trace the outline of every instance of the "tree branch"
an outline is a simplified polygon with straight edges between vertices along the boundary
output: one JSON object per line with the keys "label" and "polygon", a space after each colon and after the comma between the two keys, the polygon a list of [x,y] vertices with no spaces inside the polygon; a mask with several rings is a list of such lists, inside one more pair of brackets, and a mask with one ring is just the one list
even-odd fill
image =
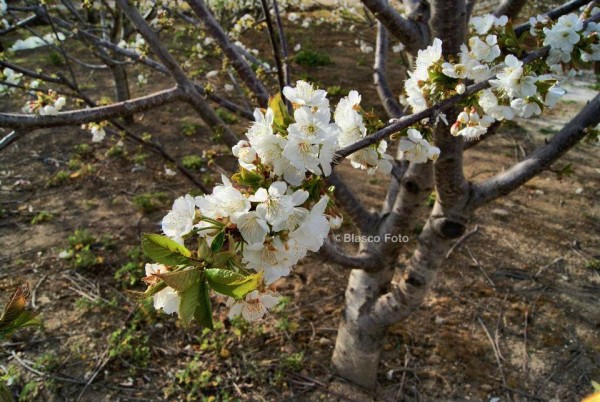
{"label": "tree branch", "polygon": [[398,102],[388,83],[385,70],[385,66],[387,57],[388,45],[388,35],[387,30],[381,22],[377,22],[377,32],[373,78],[378,95],[386,112],[390,118],[400,118],[403,114],[402,106]]}
{"label": "tree branch", "polygon": [[186,75],[175,59],[160,40],[158,36],[134,7],[129,4],[127,0],[115,0],[119,7],[125,14],[148,43],[152,49],[160,59],[183,92],[184,96],[188,102],[201,117],[214,133],[222,137],[224,141],[229,147],[237,144],[238,138],[218,116],[198,91],[195,85]]}
{"label": "tree branch", "polygon": [[269,6],[267,0],[261,0],[262,7],[267,25],[268,31],[269,36],[272,47],[274,57],[277,68],[277,73],[280,91],[282,94],[284,88],[286,84],[285,82],[284,71],[281,58],[279,46],[271,17]]}
{"label": "tree branch", "polygon": [[518,15],[524,6],[527,2],[527,0],[503,0],[496,9],[493,14],[498,17],[505,15],[511,19],[515,19]]}
{"label": "tree branch", "polygon": [[600,123],[600,94],[593,98],[569,123],[546,144],[538,148],[529,156],[509,169],[479,184],[473,185],[473,195],[468,207],[475,209],[501,196],[508,194],[528,181],[547,168],[582,139],[586,134],[585,129]]}
{"label": "tree branch", "polygon": [[342,178],[334,171],[327,178],[327,180],[330,184],[335,186],[334,194],[336,200],[348,214],[361,232],[362,233],[369,233],[373,231],[377,219],[376,215],[365,209],[360,199],[356,197],[355,193],[350,189]]}
{"label": "tree branch", "polygon": [[0,140],[0,151],[4,150],[4,149],[17,140],[21,138],[30,132],[32,130],[20,130],[18,131],[12,131],[1,139]]}
{"label": "tree branch", "polygon": [[[83,39],[91,42],[94,46],[101,47],[111,50],[116,53],[123,55],[147,66],[166,75],[170,75],[169,70],[162,64],[149,57],[143,57],[135,52],[121,48],[117,45],[107,40],[98,37],[88,32],[65,20],[55,17],[51,17],[56,24],[58,26],[69,31],[75,31],[77,36]],[[194,83],[198,92],[203,96],[208,98],[219,105],[249,120],[254,120],[252,111],[244,108],[220,96],[213,93],[207,93],[202,85],[198,83]]]}
{"label": "tree branch", "polygon": [[284,81],[286,86],[290,86],[290,74],[288,57],[289,57],[288,45],[284,30],[278,5],[277,0],[273,0],[273,7],[276,19],[275,19],[281,44],[282,55],[283,59],[283,63]]}
{"label": "tree branch", "polygon": [[398,38],[405,45],[408,52],[416,56],[417,51],[427,46],[429,42],[429,35],[426,21],[420,21],[403,18],[398,12],[388,5],[386,0],[362,0],[362,2],[388,30],[391,34]]}
{"label": "tree branch", "polygon": [[213,37],[244,83],[255,95],[261,107],[267,107],[269,96],[268,92],[262,83],[256,76],[253,70],[243,58],[237,47],[233,45],[206,5],[202,0],[186,0],[192,9],[199,17],[208,33]]}
{"label": "tree branch", "polygon": [[38,15],[34,14],[24,19],[20,20],[16,23],[2,30],[0,30],[0,36],[2,36],[11,32],[23,26],[27,25],[36,21],[39,17]]}
{"label": "tree branch", "polygon": [[[556,19],[563,15],[567,14],[578,9],[582,6],[594,0],[573,0],[556,8],[544,14],[547,17],[552,20]],[[526,31],[528,31],[531,27],[530,23],[525,23],[515,28],[515,32],[517,36],[521,35]]]}
{"label": "tree branch", "polygon": [[170,89],[158,92],[154,94],[117,103],[110,105],[64,112],[60,112],[55,115],[33,115],[4,113],[0,113],[0,127],[13,128],[30,128],[28,129],[53,127],[71,125],[80,125],[86,123],[103,121],[109,119],[124,116],[128,116],[149,109],[163,105],[183,98],[183,93],[177,86]]}
{"label": "tree branch", "polygon": [[319,252],[319,254],[329,261],[337,264],[346,269],[360,269],[369,272],[377,271],[380,265],[375,263],[375,258],[367,254],[359,256],[353,256],[348,254],[328,239],[325,239],[325,241]]}

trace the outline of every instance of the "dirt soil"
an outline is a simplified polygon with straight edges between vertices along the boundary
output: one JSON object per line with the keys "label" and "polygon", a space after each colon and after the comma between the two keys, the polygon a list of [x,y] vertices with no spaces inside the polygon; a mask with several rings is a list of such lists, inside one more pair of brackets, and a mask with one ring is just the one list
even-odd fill
{"label": "dirt soil", "polygon": [[[444,262],[432,292],[416,314],[391,329],[379,371],[379,388],[375,394],[348,391],[331,372],[330,363],[348,272],[342,267],[322,262],[316,254],[305,259],[277,289],[288,301],[259,325],[226,320],[223,300],[214,298],[215,318],[225,322],[214,332],[182,327],[176,318],[154,311],[151,305],[129,299],[125,289],[143,289],[140,278],[144,261],[137,248],[141,233],[160,231],[160,221],[176,197],[196,190],[181,174],[167,176],[163,160],[140,146],[111,135],[101,144],[91,144],[89,132],[74,127],[33,131],[0,153],[0,285],[3,303],[18,284],[29,283],[32,304],[45,324],[42,328],[22,330],[0,347],[0,371],[7,372],[11,392],[25,401],[255,400],[260,401],[346,400],[427,401],[433,400],[576,401],[592,391],[591,380],[600,381],[600,235],[600,174],[597,145],[581,143],[552,168],[558,172],[570,164],[572,172],[559,179],[556,172],[547,171],[508,196],[481,209],[468,227],[472,233],[460,242]],[[593,95],[594,76],[585,76],[572,84],[579,92],[542,119],[516,122],[466,153],[465,170],[469,179],[477,182],[509,167],[545,141]],[[187,155],[202,156],[194,174],[210,186],[218,180],[220,170],[236,166],[226,147],[212,140],[209,131],[185,104],[172,104],[135,117],[131,130],[140,135],[148,133],[180,161]],[[365,105],[384,116],[372,85],[371,56],[360,53],[346,27],[338,30],[325,23],[314,40],[302,37],[299,29],[291,29],[290,41],[329,55],[334,64],[309,68],[293,65],[294,76],[312,79],[324,87],[360,90]],[[387,177],[362,175],[343,163],[340,170],[367,205],[377,209],[386,190]],[[107,74],[79,71],[83,82],[95,82],[90,91],[96,99],[112,95]],[[132,85],[134,96],[172,85],[165,77],[150,72],[147,87]],[[390,75],[395,93],[401,93],[403,65],[390,56]],[[410,232],[402,255],[407,261],[418,234]],[[1,109],[17,111],[24,102],[1,99]],[[268,56],[266,37],[256,34],[261,53]],[[360,28],[363,38],[373,41],[374,29]],[[233,125],[240,134],[248,123],[240,120]]]}

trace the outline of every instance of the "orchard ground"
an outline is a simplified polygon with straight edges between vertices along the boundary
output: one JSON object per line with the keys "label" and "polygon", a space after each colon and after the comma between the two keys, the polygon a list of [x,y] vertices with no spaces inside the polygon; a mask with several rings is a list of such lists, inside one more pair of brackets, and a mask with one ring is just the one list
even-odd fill
{"label": "orchard ground", "polygon": [[[162,159],[137,145],[110,136],[102,144],[92,144],[88,133],[76,127],[34,131],[0,153],[0,286],[4,301],[18,284],[29,283],[35,308],[44,322],[44,328],[23,330],[1,347],[2,371],[9,370],[11,392],[25,400],[198,400],[202,394],[207,400],[364,400],[368,394],[345,394],[328,366],[341,313],[348,270],[311,256],[300,263],[291,276],[276,285],[287,301],[257,326],[225,320],[224,300],[214,297],[215,318],[225,323],[213,332],[181,327],[176,318],[154,311],[151,304],[134,302],[124,289],[142,289],[143,262],[138,246],[141,233],[160,231],[160,221],[176,197],[196,190],[181,174],[167,176]],[[600,311],[596,305],[600,287],[600,175],[597,146],[583,142],[546,172],[508,196],[480,210],[467,229],[472,232],[449,255],[425,304],[414,316],[392,328],[380,368],[377,400],[479,400],[500,399],[574,401],[591,392],[591,380],[600,381]],[[590,72],[564,86],[569,94],[551,113],[536,120],[518,120],[498,134],[466,152],[467,178],[480,181],[513,164],[551,136],[597,92],[596,78]],[[353,88],[362,93],[364,105],[384,117],[372,83],[372,55],[361,54],[347,26],[339,30],[326,23],[315,28],[315,37],[305,37],[298,26],[291,26],[288,39],[292,48],[298,43],[332,59],[330,64],[314,67],[292,65],[294,77],[308,79],[333,93],[335,100]],[[148,132],[210,187],[219,180],[221,169],[232,170],[237,166],[227,147],[212,139],[208,130],[185,104],[173,104],[136,116],[133,131],[141,135]],[[385,194],[387,178],[381,175],[369,176],[342,164],[340,170],[353,188],[372,208],[378,207]],[[130,85],[135,96],[168,86],[168,80],[157,73],[150,73],[147,86]],[[403,65],[390,53],[389,78],[396,93],[401,94]],[[57,71],[44,52],[19,54],[24,60]],[[96,72],[86,81],[95,83],[88,91],[110,86],[109,76]],[[406,263],[419,233],[407,232],[408,243],[403,257]],[[0,105],[5,110],[19,110],[23,102],[1,98]],[[357,32],[373,44],[374,29],[358,25]],[[247,122],[227,115],[241,134]],[[353,233],[349,221],[336,234]],[[270,55],[267,45],[259,45],[263,57]],[[261,43],[267,44],[264,32],[255,32]],[[129,74],[135,82],[137,69]]]}

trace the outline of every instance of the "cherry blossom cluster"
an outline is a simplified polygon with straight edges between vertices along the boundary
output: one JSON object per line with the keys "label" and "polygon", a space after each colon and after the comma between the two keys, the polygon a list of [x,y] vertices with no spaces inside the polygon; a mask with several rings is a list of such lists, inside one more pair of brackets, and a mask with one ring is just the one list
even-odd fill
{"label": "cherry blossom cluster", "polygon": [[66,98],[63,96],[59,96],[54,90],[50,90],[46,93],[39,91],[36,94],[36,99],[28,101],[22,108],[22,113],[36,113],[40,115],[55,115],[66,105]]}
{"label": "cherry blossom cluster", "polygon": [[17,88],[11,85],[18,85],[23,77],[23,74],[17,73],[13,70],[9,68],[4,68],[0,73],[0,82],[3,82],[4,84],[0,83],[0,96],[8,95],[14,93]]}
{"label": "cherry blossom cluster", "polygon": [[92,134],[92,142],[100,142],[104,140],[106,133],[104,128],[108,124],[107,120],[99,123],[92,122],[82,125],[81,128],[88,131]]}
{"label": "cherry blossom cluster", "polygon": [[128,50],[134,52],[139,55],[146,55],[148,48],[148,46],[145,40],[141,34],[137,33],[133,40],[129,41],[122,40],[117,44],[120,48]]}
{"label": "cherry blossom cluster", "polygon": [[[414,71],[409,73],[410,77],[405,83],[406,100],[415,112],[420,112],[449,97],[464,93],[469,83],[489,80],[491,87],[469,97],[464,102],[465,107],[451,127],[451,134],[469,140],[479,139],[495,121],[510,120],[517,116],[527,118],[542,113],[544,108],[553,108],[565,91],[558,84],[556,73],[568,73],[582,63],[600,59],[600,41],[598,35],[598,24],[590,23],[584,29],[584,24],[574,13],[560,17],[555,23],[540,16],[531,19],[531,30],[528,34],[536,37],[540,45],[549,46],[549,56],[542,61],[525,65],[518,58],[525,50],[525,36],[517,37],[508,18],[485,15],[471,19],[470,24],[472,31],[467,44],[463,44],[457,58],[445,60],[442,55],[442,41],[436,38],[431,46],[418,52]],[[422,150],[420,160],[426,154]]]}
{"label": "cherry blossom cluster", "polygon": [[[365,137],[367,131],[360,106],[361,96],[354,90],[338,103],[332,116],[327,93],[303,81],[298,81],[295,87],[284,87],[283,95],[291,105],[290,112],[281,96],[273,98],[266,110],[255,109],[255,120],[246,133],[247,140],[242,140],[231,150],[239,160],[240,170],[230,179],[222,175],[222,184],[215,187],[211,194],[194,197],[186,195],[175,200],[171,211],[162,220],[162,230],[165,236],[177,244],[184,246],[194,240],[199,243],[198,259],[201,254],[208,267],[222,267],[242,277],[256,275],[260,277],[255,286],[245,288],[245,292],[234,297],[216,287],[212,288],[228,297],[229,317],[240,315],[250,321],[258,319],[277,303],[277,295],[269,288],[274,282],[290,273],[294,265],[310,251],[315,252],[320,249],[331,228],[340,227],[342,219],[331,198],[331,189],[326,188],[323,179],[331,173],[335,150]],[[391,171],[390,157],[384,153],[387,145],[383,142],[358,152],[351,165],[372,172],[378,170]],[[180,311],[181,293],[169,285],[154,294],[154,306],[168,313]],[[179,268],[158,264],[148,264],[146,280],[151,287],[156,285],[157,278]]]}
{"label": "cherry blossom cluster", "polygon": [[53,33],[49,33],[41,37],[37,36],[31,36],[25,39],[17,39],[11,48],[12,51],[27,50],[51,45],[66,39],[65,35],[59,32],[58,35]]}

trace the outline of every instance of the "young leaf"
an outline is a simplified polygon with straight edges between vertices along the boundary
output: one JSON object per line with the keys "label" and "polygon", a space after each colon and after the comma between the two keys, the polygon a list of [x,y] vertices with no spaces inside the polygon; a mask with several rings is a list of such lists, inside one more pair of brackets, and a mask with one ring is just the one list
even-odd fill
{"label": "young leaf", "polygon": [[274,113],[274,117],[273,122],[277,125],[283,126],[285,122],[285,115],[287,114],[287,110],[284,103],[282,99],[281,93],[276,93],[278,94],[270,98],[268,106],[272,109]]}
{"label": "young leaf", "polygon": [[201,326],[213,329],[212,314],[210,299],[209,294],[209,290],[205,282],[199,277],[184,291],[178,292],[181,299],[178,313],[184,324],[184,326],[188,326],[194,318],[196,319]]}
{"label": "young leaf", "polygon": [[204,271],[207,280],[210,287],[219,293],[238,299],[242,298],[252,291],[256,289],[262,279],[262,272],[254,274],[248,276],[244,276],[238,273],[228,270],[216,268],[211,268]]}
{"label": "young leaf", "polygon": [[0,339],[4,339],[8,337],[17,330],[23,328],[36,325],[40,325],[39,321],[35,319],[37,313],[25,310],[29,293],[27,289],[23,290],[18,286],[7,305],[5,307],[1,317],[0,318]]}
{"label": "young leaf", "polygon": [[186,247],[164,236],[153,234],[144,234],[142,241],[142,248],[145,254],[151,258],[156,262],[171,266],[184,265],[192,265],[193,261],[190,259],[191,253]]}
{"label": "young leaf", "polygon": [[220,251],[224,243],[225,239],[225,232],[221,231],[213,240],[211,244],[211,251],[214,253]]}
{"label": "young leaf", "polygon": [[188,327],[194,317],[195,312],[201,302],[200,281],[199,277],[189,288],[184,291],[177,292],[180,297],[179,312],[178,310],[179,317],[183,322],[184,326]]}
{"label": "young leaf", "polygon": [[201,277],[201,273],[196,269],[192,268],[181,271],[173,272],[169,272],[155,275],[164,281],[166,285],[171,287],[179,292],[183,292],[192,286],[194,286],[200,281]]}
{"label": "young leaf", "polygon": [[194,313],[194,317],[202,327],[210,328],[212,330],[214,329],[212,315],[212,311],[208,286],[203,280],[200,284],[200,298],[201,302],[197,307]]}

